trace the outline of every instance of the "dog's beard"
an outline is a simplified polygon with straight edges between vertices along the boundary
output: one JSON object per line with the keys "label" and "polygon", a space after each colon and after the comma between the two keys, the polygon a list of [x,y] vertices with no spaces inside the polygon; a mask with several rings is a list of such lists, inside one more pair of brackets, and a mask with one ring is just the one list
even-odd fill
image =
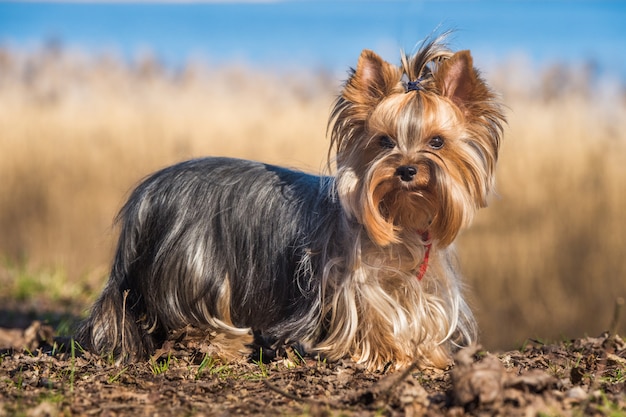
{"label": "dog's beard", "polygon": [[425,157],[416,163],[417,173],[412,181],[403,181],[396,173],[398,163],[382,159],[371,164],[369,170],[364,173],[365,180],[359,179],[355,172],[348,169],[340,170],[338,177],[338,188],[344,209],[363,225],[372,241],[381,246],[400,243],[406,234],[423,234],[428,233],[431,238],[437,240],[439,245],[446,246],[452,243],[461,228],[469,224],[477,207],[476,197],[473,192],[461,179],[457,181],[441,166],[442,162]]}
{"label": "dog's beard", "polygon": [[363,223],[373,239],[379,243],[396,243],[394,237],[390,235],[390,231],[396,236],[406,231],[413,233],[426,231],[433,217],[434,205],[434,199],[429,186],[430,178],[429,169],[420,164],[416,178],[409,182],[402,181],[396,174],[396,167],[380,164],[380,167],[374,166],[372,174],[368,181],[368,188],[366,192],[367,202],[364,206],[364,216]]}

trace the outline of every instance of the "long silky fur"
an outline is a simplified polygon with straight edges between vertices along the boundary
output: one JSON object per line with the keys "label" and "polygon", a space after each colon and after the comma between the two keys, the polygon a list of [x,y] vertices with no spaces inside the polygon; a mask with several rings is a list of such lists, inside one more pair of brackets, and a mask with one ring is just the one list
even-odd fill
{"label": "long silky fur", "polygon": [[121,231],[117,252],[109,281],[76,338],[88,349],[126,361],[144,359],[166,340],[169,332],[189,325],[244,336],[254,331],[264,339],[282,343],[297,342],[332,359],[338,359],[347,355],[371,367],[380,367],[391,361],[400,365],[410,363],[419,354],[426,364],[441,366],[447,359],[446,346],[439,346],[460,328],[459,339],[471,339],[471,315],[464,301],[448,253],[437,252],[422,283],[409,273],[423,260],[423,242],[419,238],[407,236],[410,245],[387,248],[372,245],[359,226],[344,215],[331,177],[319,177],[259,163],[234,159],[209,158],[185,162],[158,172],[143,182],[133,193],[119,215]]}
{"label": "long silky fur", "polygon": [[[226,335],[233,343],[224,355],[241,356],[254,339],[272,347],[297,343],[332,360],[349,357],[373,370],[389,365],[401,367],[419,360],[423,366],[447,366],[453,347],[470,343],[476,338],[475,322],[465,300],[451,242],[470,213],[482,205],[491,185],[503,117],[488,91],[475,113],[466,117],[468,138],[459,139],[454,168],[468,177],[458,182],[446,171],[452,167],[429,153],[417,161],[429,169],[438,202],[418,191],[386,197],[384,183],[393,177],[393,167],[407,155],[389,153],[364,163],[359,159],[372,140],[367,121],[382,97],[401,97],[403,112],[397,125],[413,129],[422,117],[437,106],[427,104],[439,94],[436,69],[452,55],[437,41],[429,43],[411,60],[403,58],[403,68],[393,67],[367,51],[361,57],[381,65],[377,80],[359,80],[354,71],[331,115],[331,146],[337,148],[337,177],[317,176],[257,162],[226,158],[206,158],[184,162],[154,173],[136,188],[118,216],[120,237],[108,284],[77,332],[77,340],[87,349],[125,362],[145,359],[177,330],[189,326]],[[412,224],[431,211],[435,217],[431,236],[394,223]],[[404,95],[405,76],[424,78],[423,92]],[[400,205],[397,217],[377,211],[384,203],[388,209]],[[419,280],[416,274],[423,262],[429,262],[426,274]],[[427,246],[431,246],[430,260],[426,256]]]}
{"label": "long silky fur", "polygon": [[[77,337],[88,347],[102,353],[112,352],[115,357],[127,356],[130,360],[144,358],[167,337],[168,332],[190,324],[204,328],[215,328],[241,335],[250,333],[249,328],[259,329],[260,335],[273,339],[297,341],[315,338],[320,331],[319,324],[323,264],[321,260],[329,252],[338,252],[342,246],[341,231],[345,227],[337,205],[328,190],[333,180],[328,177],[319,177],[249,161],[221,158],[209,158],[185,162],[158,172],[143,182],[132,194],[118,217],[121,227],[119,243],[109,282]],[[122,296],[127,290],[126,319],[122,322]]]}

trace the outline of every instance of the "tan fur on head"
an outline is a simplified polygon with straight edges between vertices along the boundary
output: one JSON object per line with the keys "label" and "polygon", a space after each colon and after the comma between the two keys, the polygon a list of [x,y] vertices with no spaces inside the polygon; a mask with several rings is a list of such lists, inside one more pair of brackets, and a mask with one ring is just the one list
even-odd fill
{"label": "tan fur on head", "polygon": [[[413,57],[402,56],[402,68],[391,65],[371,51],[364,50],[333,111],[331,140],[337,151],[337,186],[343,206],[356,220],[364,225],[371,239],[381,246],[397,243],[399,232],[406,229],[422,230],[428,229],[441,245],[450,245],[462,227],[467,226],[477,208],[485,206],[494,181],[493,176],[498,153],[504,117],[495,96],[480,77],[473,65],[469,50],[453,54],[434,41]],[[397,168],[410,165],[418,171],[411,182],[398,181]],[[434,149],[429,142],[438,137],[444,141],[442,149]],[[414,91],[406,91],[407,80],[415,82],[419,87]],[[385,146],[381,147],[380,141],[390,142]]]}

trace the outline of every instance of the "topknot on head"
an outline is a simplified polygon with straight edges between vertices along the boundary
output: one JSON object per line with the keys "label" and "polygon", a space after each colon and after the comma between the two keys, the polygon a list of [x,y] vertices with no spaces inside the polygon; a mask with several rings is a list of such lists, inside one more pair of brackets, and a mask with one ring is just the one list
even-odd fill
{"label": "topknot on head", "polygon": [[450,33],[447,32],[433,39],[427,39],[423,41],[417,53],[412,56],[407,56],[405,52],[401,50],[401,66],[406,92],[415,91],[429,91],[434,89],[433,76],[438,65],[443,61],[450,58],[453,54],[448,48],[445,40]]}

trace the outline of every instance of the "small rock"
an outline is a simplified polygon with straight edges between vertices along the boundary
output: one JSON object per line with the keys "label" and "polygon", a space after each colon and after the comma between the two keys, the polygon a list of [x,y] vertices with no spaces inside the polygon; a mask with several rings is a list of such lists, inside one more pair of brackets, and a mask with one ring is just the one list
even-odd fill
{"label": "small rock", "polygon": [[587,398],[587,394],[584,389],[578,386],[572,388],[566,392],[566,398],[577,400],[581,401]]}

